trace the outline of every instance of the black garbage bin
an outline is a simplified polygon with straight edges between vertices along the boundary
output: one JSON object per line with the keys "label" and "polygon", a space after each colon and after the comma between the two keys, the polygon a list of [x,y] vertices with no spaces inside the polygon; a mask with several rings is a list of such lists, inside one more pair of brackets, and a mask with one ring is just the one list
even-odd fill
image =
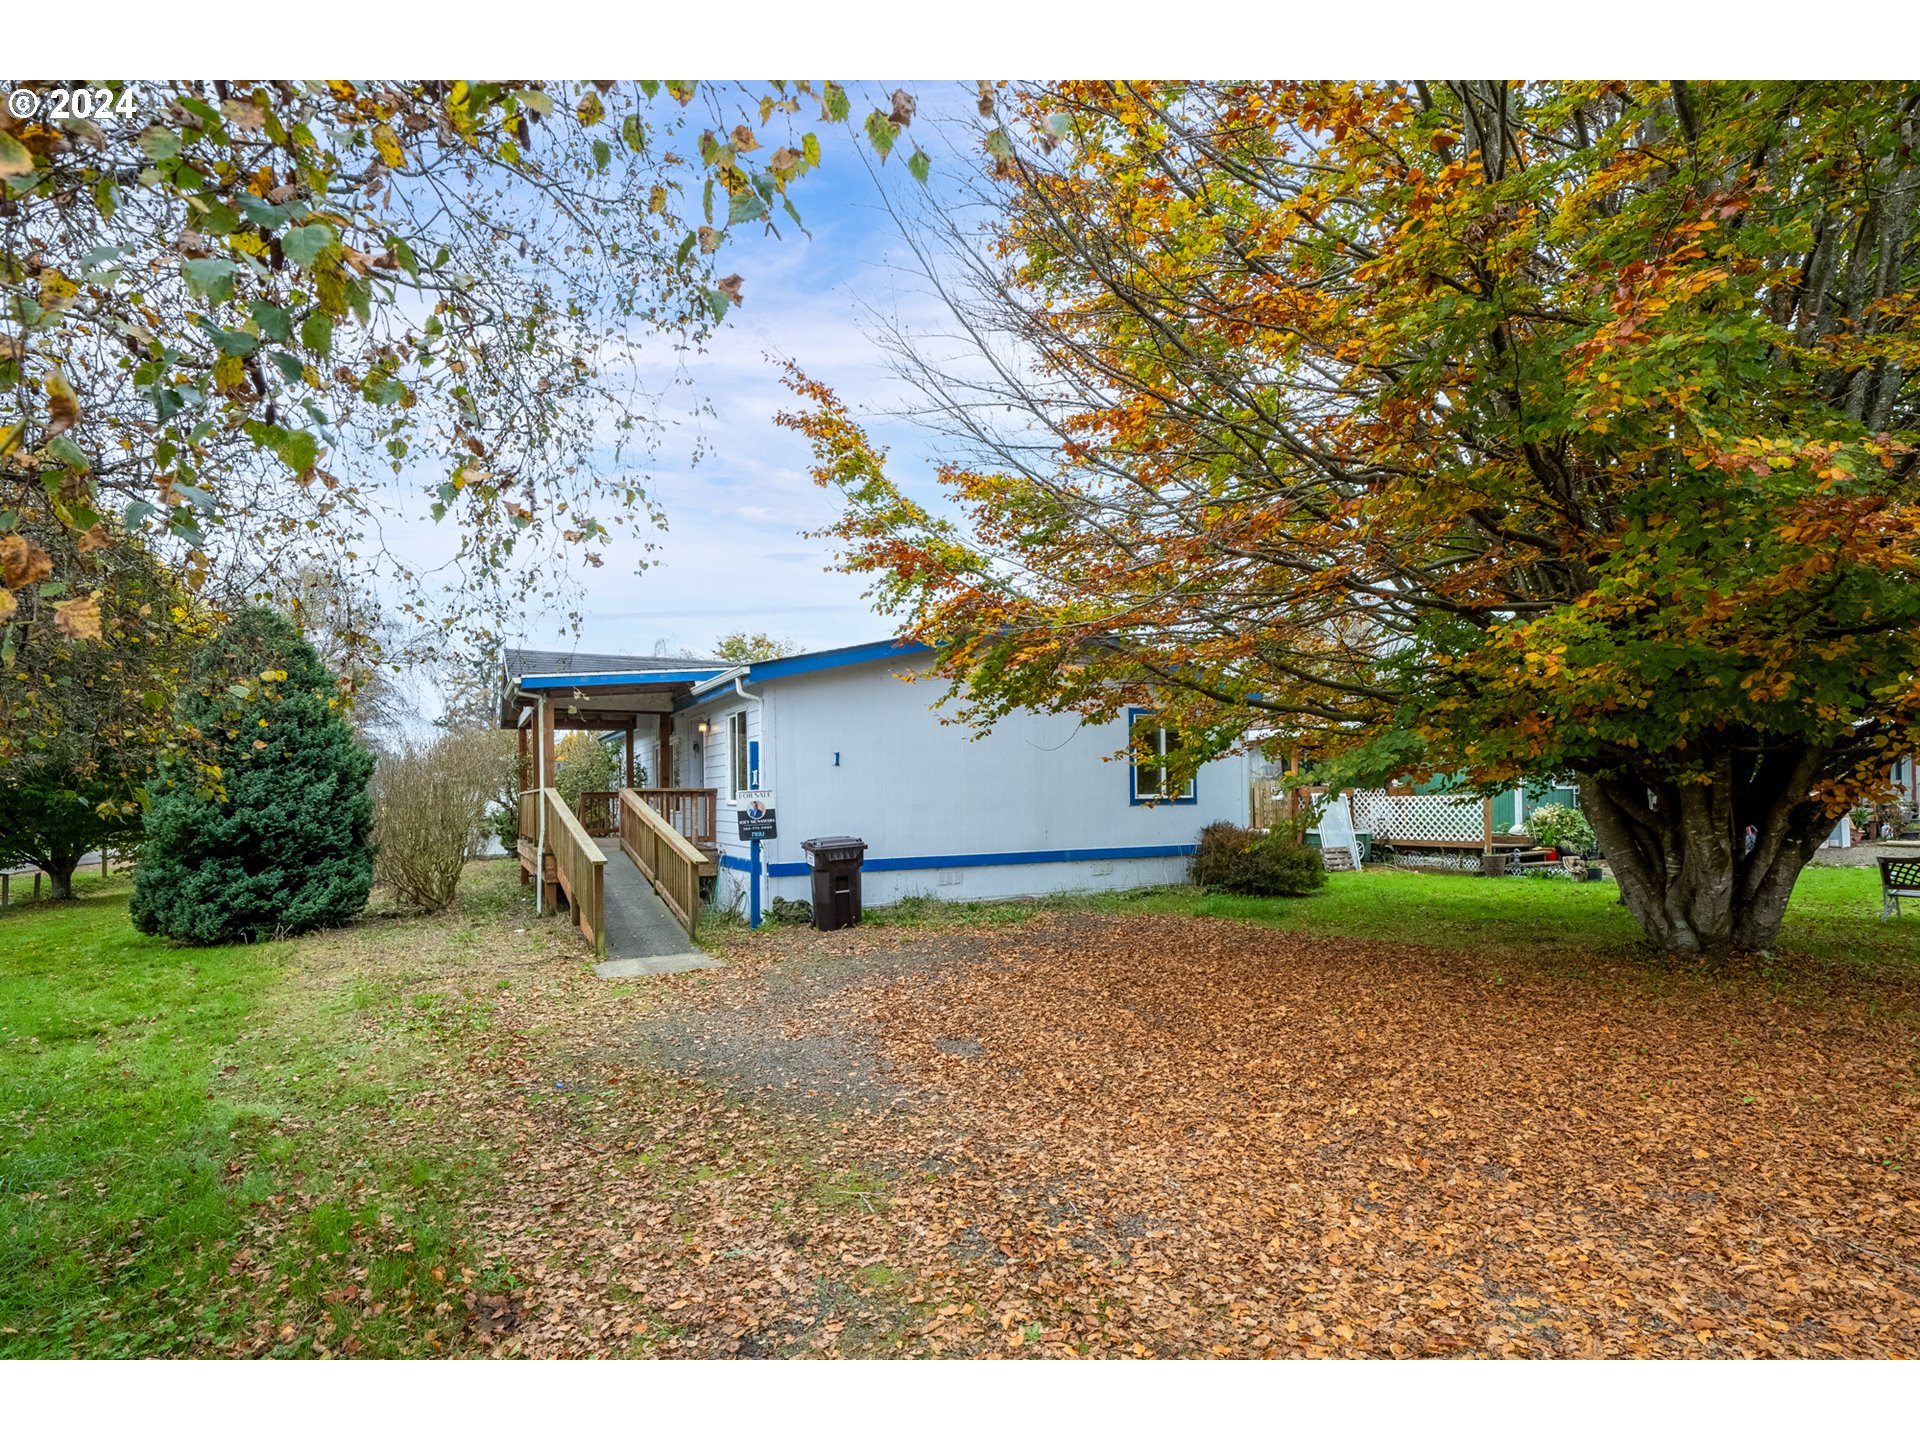
{"label": "black garbage bin", "polygon": [[857,837],[836,836],[809,839],[801,842],[811,867],[812,922],[815,929],[828,930],[859,924],[861,920],[861,872],[866,843]]}

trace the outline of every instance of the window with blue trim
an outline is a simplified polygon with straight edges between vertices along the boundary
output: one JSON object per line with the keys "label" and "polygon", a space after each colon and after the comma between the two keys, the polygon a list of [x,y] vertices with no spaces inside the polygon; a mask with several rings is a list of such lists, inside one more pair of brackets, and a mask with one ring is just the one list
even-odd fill
{"label": "window with blue trim", "polygon": [[1178,789],[1173,788],[1165,757],[1179,748],[1178,730],[1159,724],[1156,712],[1145,709],[1130,709],[1128,713],[1129,731],[1133,755],[1129,768],[1130,784],[1130,804],[1197,804],[1197,782],[1190,778]]}

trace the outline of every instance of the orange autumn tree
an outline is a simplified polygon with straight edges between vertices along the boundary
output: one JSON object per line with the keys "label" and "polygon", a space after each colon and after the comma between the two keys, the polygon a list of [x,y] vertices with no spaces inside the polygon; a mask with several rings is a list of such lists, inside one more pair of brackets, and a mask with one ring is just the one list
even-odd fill
{"label": "orange autumn tree", "polygon": [[983,136],[1000,218],[956,305],[993,365],[919,372],[948,433],[971,437],[971,454],[940,472],[949,503],[929,510],[906,496],[830,391],[797,377],[820,479],[843,491],[842,553],[928,642],[980,721],[1026,705],[1105,717],[1148,703],[1179,728],[1184,767],[1240,743],[1313,754],[1346,783],[1455,772],[1483,789],[1570,772],[1631,910],[1653,943],[1706,954],[1771,945],[1798,874],[1848,801],[1883,788],[1890,760],[1914,744],[1920,631],[1915,441],[1920,438],[1920,86],[1910,83],[1068,84],[1008,92]]}

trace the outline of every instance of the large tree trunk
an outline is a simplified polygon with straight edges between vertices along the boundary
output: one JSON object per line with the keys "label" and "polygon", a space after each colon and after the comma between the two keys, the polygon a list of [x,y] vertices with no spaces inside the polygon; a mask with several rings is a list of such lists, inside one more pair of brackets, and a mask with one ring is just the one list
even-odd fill
{"label": "large tree trunk", "polygon": [[1580,801],[1620,887],[1622,898],[1650,942],[1667,950],[1714,956],[1772,948],[1798,876],[1834,823],[1809,796],[1826,755],[1812,750],[1759,754],[1728,753],[1709,766],[1708,781],[1678,784],[1628,775],[1580,776]]}
{"label": "large tree trunk", "polygon": [[78,857],[62,860],[56,856],[54,863],[42,863],[41,868],[47,873],[50,883],[50,898],[56,900],[71,899],[73,895],[72,878],[78,864]]}

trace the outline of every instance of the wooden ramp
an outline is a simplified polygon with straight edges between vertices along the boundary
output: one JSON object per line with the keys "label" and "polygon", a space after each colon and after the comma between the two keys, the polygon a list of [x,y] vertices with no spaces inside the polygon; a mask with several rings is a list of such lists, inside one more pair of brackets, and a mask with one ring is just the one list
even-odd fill
{"label": "wooden ramp", "polygon": [[720,963],[694,947],[689,934],[637,866],[620,849],[616,840],[604,839],[597,843],[606,860],[603,916],[604,958],[596,966],[596,973],[607,978],[678,973],[689,970],[715,967]]}
{"label": "wooden ramp", "polygon": [[630,789],[619,792],[619,840],[593,836],[555,789],[523,791],[520,797],[519,856],[524,883],[540,882],[548,909],[562,911],[593,948],[599,974],[613,976],[674,973],[718,964],[695,947],[691,938],[700,910],[699,880],[713,873],[713,862]]}

